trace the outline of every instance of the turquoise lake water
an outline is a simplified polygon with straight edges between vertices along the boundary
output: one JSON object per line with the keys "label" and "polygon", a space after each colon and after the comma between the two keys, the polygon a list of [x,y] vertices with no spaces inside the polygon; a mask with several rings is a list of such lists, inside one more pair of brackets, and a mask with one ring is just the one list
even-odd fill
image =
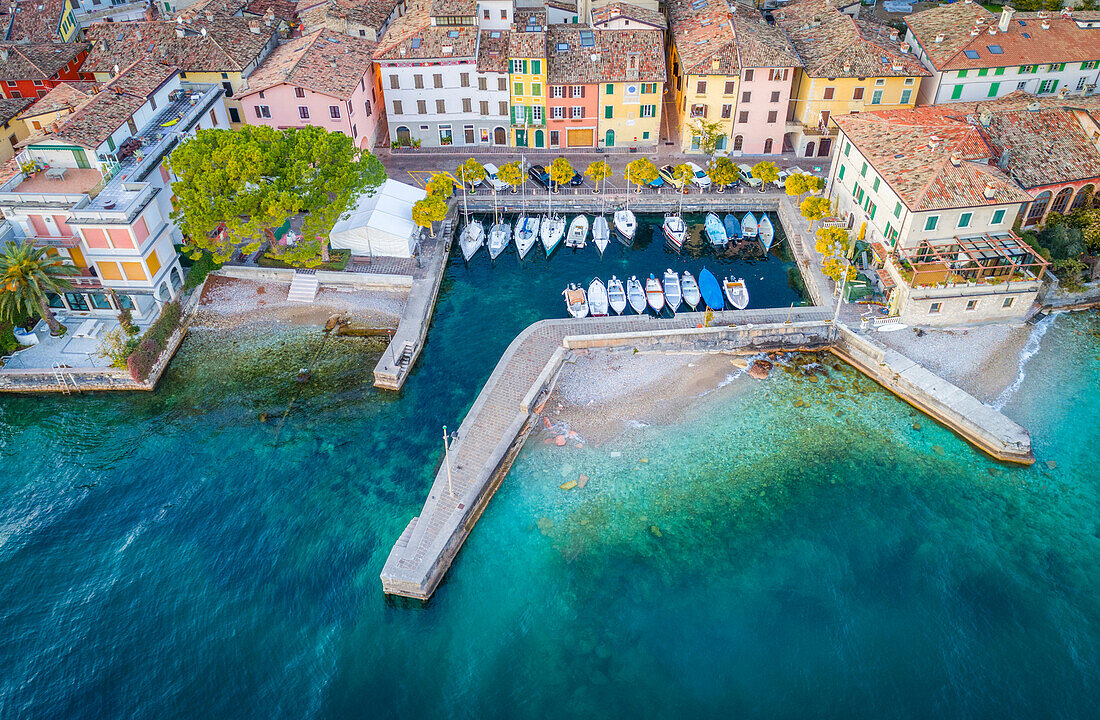
{"label": "turquoise lake water", "polygon": [[[395,538],[419,509],[440,458],[439,426],[459,422],[508,341],[529,322],[558,312],[563,274],[596,272],[554,256],[546,274],[492,268],[484,253],[468,267],[452,261],[425,352],[401,395],[374,391],[369,376],[380,350],[359,339],[322,344],[316,331],[292,327],[239,336],[191,335],[154,394],[54,398],[0,397],[0,718],[340,717],[846,717],[1096,717],[1100,708],[1100,395],[1100,315],[1061,316],[1051,327],[1005,412],[1031,429],[1039,462],[1029,469],[996,464],[843,365],[818,384],[781,371],[762,383],[735,382],[704,396],[676,426],[639,428],[602,447],[565,450],[529,442],[431,603],[424,608],[382,598],[378,574]],[[583,492],[562,492],[557,485],[583,471],[593,478]],[[299,386],[292,378],[303,363],[313,368],[314,382]],[[775,259],[747,266],[784,275]],[[776,281],[775,303],[796,299]],[[547,291],[534,297],[525,272]]]}

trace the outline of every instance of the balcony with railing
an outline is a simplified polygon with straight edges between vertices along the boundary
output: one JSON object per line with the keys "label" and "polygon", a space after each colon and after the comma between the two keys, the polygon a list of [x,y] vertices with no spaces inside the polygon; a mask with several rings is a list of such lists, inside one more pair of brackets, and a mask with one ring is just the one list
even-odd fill
{"label": "balcony with railing", "polygon": [[30,237],[36,247],[44,247],[63,248],[67,249],[77,247],[80,241],[80,237],[68,236],[39,236]]}

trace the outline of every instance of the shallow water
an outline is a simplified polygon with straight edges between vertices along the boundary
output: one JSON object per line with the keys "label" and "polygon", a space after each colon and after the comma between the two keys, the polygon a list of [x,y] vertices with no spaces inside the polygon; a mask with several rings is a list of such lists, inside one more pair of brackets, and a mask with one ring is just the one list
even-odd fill
{"label": "shallow water", "polygon": [[[921,717],[1094,717],[1100,692],[1100,486],[1095,428],[1100,416],[1100,322],[1095,315],[1059,318],[1004,411],[1031,428],[1040,463],[1026,470],[996,464],[850,370],[816,383],[780,371],[764,384],[740,379],[707,395],[681,423],[635,429],[606,447],[563,450],[529,442],[432,603],[422,609],[382,598],[378,575],[394,539],[419,509],[441,454],[439,426],[459,422],[504,347],[527,322],[557,312],[552,292],[571,268],[555,254],[546,272],[500,273],[483,254],[468,267],[452,261],[426,350],[402,395],[375,392],[369,381],[379,349],[362,340],[322,341],[314,330],[274,327],[254,335],[191,336],[154,394],[0,400],[0,717],[489,717],[715,715]],[[557,488],[583,471],[593,478],[583,491]],[[524,295],[524,273],[545,284],[546,295]],[[293,382],[302,365],[314,370],[311,384]]]}

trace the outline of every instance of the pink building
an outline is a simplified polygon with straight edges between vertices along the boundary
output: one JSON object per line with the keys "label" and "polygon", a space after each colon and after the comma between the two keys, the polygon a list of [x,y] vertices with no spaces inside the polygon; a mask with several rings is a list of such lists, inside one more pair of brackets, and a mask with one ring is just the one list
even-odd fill
{"label": "pink building", "polygon": [[244,122],[256,125],[266,125],[280,129],[313,125],[340,132],[352,137],[360,148],[373,148],[381,110],[372,66],[373,42],[324,29],[285,43],[276,48],[248,78],[246,87],[239,96],[244,110]]}
{"label": "pink building", "polygon": [[747,155],[776,154],[782,153],[786,116],[791,93],[793,74],[802,63],[784,32],[759,20],[738,18],[734,21],[740,67],[740,75],[733,121],[731,150]]}

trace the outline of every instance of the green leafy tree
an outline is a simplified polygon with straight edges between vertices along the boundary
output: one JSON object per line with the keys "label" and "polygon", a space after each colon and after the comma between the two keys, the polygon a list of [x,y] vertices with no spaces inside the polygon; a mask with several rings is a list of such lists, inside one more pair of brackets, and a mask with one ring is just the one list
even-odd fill
{"label": "green leafy tree", "polygon": [[692,121],[691,128],[693,135],[699,138],[699,146],[701,151],[707,155],[713,155],[717,148],[717,143],[724,135],[722,124],[716,121],[709,121],[704,118],[697,118]]}
{"label": "green leafy tree", "polygon": [[427,184],[426,189],[429,195],[434,195],[439,197],[445,201],[453,195],[456,186],[454,178],[445,173],[434,173]]}
{"label": "green leafy tree", "polygon": [[601,183],[612,176],[612,170],[606,161],[598,160],[589,164],[584,173],[595,184],[595,192],[599,193],[601,190]]}
{"label": "green leafy tree", "polygon": [[569,182],[574,176],[576,172],[571,163],[565,157],[559,157],[552,161],[549,168],[549,175],[552,181],[559,187]]}
{"label": "green leafy tree", "polygon": [[473,185],[483,180],[487,177],[487,173],[482,165],[473,158],[469,158],[456,169],[455,176],[466,185]]}
{"label": "green leafy tree", "polygon": [[96,356],[111,360],[112,367],[126,369],[128,357],[138,345],[139,340],[128,336],[121,327],[112,330],[107,333],[96,351]]}
{"label": "green leafy tree", "polygon": [[736,183],[739,177],[737,165],[730,159],[725,157],[714,158],[708,170],[708,175],[713,183],[723,189]]}
{"label": "green leafy tree", "polygon": [[673,168],[672,174],[677,183],[679,189],[686,192],[693,175],[692,169],[685,163],[681,163]]}
{"label": "green leafy tree", "polygon": [[855,280],[858,275],[858,273],[854,267],[843,259],[834,256],[826,258],[823,262],[822,267],[823,273],[828,277],[839,283],[846,277],[846,282],[851,282]]}
{"label": "green leafy tree", "polygon": [[500,167],[497,174],[497,179],[501,182],[511,187],[513,193],[517,192],[526,180],[526,177],[518,161],[512,161]]}
{"label": "green leafy tree", "polygon": [[1041,245],[1049,249],[1052,258],[1056,260],[1076,259],[1086,250],[1080,229],[1069,227],[1063,223],[1053,225],[1048,224],[1044,229],[1040,231],[1038,239]]}
{"label": "green leafy tree", "polygon": [[432,237],[434,237],[434,223],[442,221],[445,217],[447,212],[447,204],[440,195],[430,194],[413,204],[412,217],[414,223],[420,227],[429,229]]}
{"label": "green leafy tree", "polygon": [[813,229],[814,224],[819,220],[829,216],[831,212],[831,207],[828,198],[810,197],[801,202],[800,209],[801,215],[810,221],[810,228]]}
{"label": "green leafy tree", "polygon": [[641,185],[655,180],[658,176],[658,172],[656,167],[651,160],[645,157],[641,157],[634,160],[627,165],[625,174],[627,181],[636,184],[636,192],[641,193]]}
{"label": "green leafy tree", "polygon": [[[180,179],[172,184],[177,209],[171,214],[187,238],[187,248],[194,259],[202,249],[211,253],[217,263],[227,261],[237,248],[253,253],[265,239],[274,240],[273,230],[303,212],[302,239],[294,248],[286,248],[288,262],[310,266],[321,263],[327,253],[328,231],[361,192],[373,192],[385,179],[385,170],[375,156],[356,147],[353,140],[344,134],[313,126],[283,130],[247,125],[238,130],[203,129],[176,148],[169,159],[170,169]],[[280,255],[285,250],[273,243],[272,251]]]}
{"label": "green leafy tree", "polygon": [[762,187],[765,187],[771,183],[774,183],[778,178],[778,170],[773,162],[767,161],[761,161],[752,166],[751,170],[752,176],[762,181]]}
{"label": "green leafy tree", "polygon": [[49,257],[46,248],[35,248],[32,242],[19,243],[9,240],[0,251],[0,319],[15,324],[35,315],[42,317],[50,328],[51,335],[58,336],[64,333],[64,328],[57,320],[49,306],[47,294],[51,292],[59,294],[70,290],[72,286],[67,277],[77,272],[75,267],[64,264],[60,256]]}
{"label": "green leafy tree", "polygon": [[850,242],[849,232],[846,229],[838,227],[829,227],[827,228],[819,228],[816,233],[815,250],[825,256],[835,255],[844,251]]}
{"label": "green leafy tree", "polygon": [[789,174],[785,182],[785,191],[788,196],[800,198],[804,195],[809,192],[809,190],[806,179],[808,175],[801,172]]}

